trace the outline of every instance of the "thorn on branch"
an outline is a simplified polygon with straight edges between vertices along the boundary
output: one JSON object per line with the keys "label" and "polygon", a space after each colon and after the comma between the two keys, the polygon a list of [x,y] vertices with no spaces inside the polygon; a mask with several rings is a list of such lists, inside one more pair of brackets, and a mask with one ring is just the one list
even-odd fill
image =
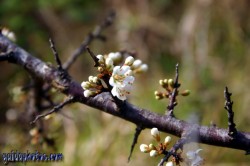
{"label": "thorn on branch", "polygon": [[75,98],[74,97],[70,97],[68,98],[63,102],[59,104],[52,109],[48,112],[43,114],[41,114],[37,116],[36,117],[31,123],[32,124],[33,124],[38,120],[41,118],[46,117],[46,116],[59,111],[61,109],[66,105],[71,103],[75,101]]}
{"label": "thorn on branch", "polygon": [[99,65],[99,61],[98,63],[99,60],[96,56],[90,49],[88,46],[86,48],[90,56],[91,56],[95,63],[94,67],[98,67]]}
{"label": "thorn on branch", "polygon": [[166,113],[170,116],[174,116],[173,111],[175,107],[176,105],[177,107],[176,97],[178,94],[178,89],[180,86],[179,81],[178,83],[179,73],[178,67],[180,66],[177,64],[176,64],[176,71],[174,83],[174,89],[172,93],[170,95],[170,102],[168,106],[167,105],[168,112]]}
{"label": "thorn on branch", "polygon": [[55,45],[52,39],[51,38],[49,39],[50,45],[50,46],[54,55],[56,63],[57,63],[57,66],[58,70],[62,70],[63,69],[62,66],[58,53],[55,47]]}
{"label": "thorn on branch", "polygon": [[128,162],[130,162],[130,158],[131,159],[134,148],[137,143],[138,138],[141,132],[141,131],[145,128],[140,125],[137,125],[135,132],[133,141],[131,146],[130,153],[128,158]]}
{"label": "thorn on branch", "polygon": [[232,93],[229,93],[228,88],[229,87],[225,87],[224,93],[225,101],[226,99],[224,108],[227,110],[228,120],[228,131],[229,129],[228,134],[229,136],[234,137],[237,133],[236,124],[234,122],[234,113],[232,108],[233,104],[233,101],[231,101],[231,97]]}

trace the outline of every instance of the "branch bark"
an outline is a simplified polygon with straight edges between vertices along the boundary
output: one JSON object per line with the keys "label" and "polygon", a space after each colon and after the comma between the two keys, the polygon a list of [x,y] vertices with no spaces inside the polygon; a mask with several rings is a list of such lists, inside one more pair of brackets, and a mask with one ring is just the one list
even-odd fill
{"label": "branch bark", "polygon": [[[0,34],[0,45],[6,46],[6,52],[13,52],[8,56],[7,60],[12,63],[16,64],[24,68],[28,73],[37,78],[49,84],[67,96],[71,96],[74,97],[75,101],[84,104],[115,116],[141,126],[145,128],[150,128],[157,127],[160,131],[172,134],[176,136],[181,137],[183,133],[198,125],[196,124],[188,123],[182,120],[166,115],[160,115],[145,109],[140,108],[127,102],[122,105],[123,108],[119,108],[113,100],[113,99],[108,92],[104,92],[94,97],[86,98],[83,94],[83,90],[80,85],[80,84],[75,81],[69,77],[61,77],[60,72],[57,68],[48,65],[41,60],[31,55],[23,49],[11,42],[6,38]],[[197,134],[198,140],[193,140],[193,141],[205,144],[224,147],[242,150],[246,151],[246,154],[248,154],[250,150],[250,133],[238,131],[233,140],[228,134],[228,129],[219,128],[215,127],[202,126],[198,126],[197,129]]]}

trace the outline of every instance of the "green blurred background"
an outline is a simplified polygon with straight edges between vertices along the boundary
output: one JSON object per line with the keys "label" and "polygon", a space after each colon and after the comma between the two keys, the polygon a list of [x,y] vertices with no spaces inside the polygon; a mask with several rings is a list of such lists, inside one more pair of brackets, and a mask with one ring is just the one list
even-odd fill
{"label": "green blurred background", "polygon": [[[78,47],[88,33],[98,24],[102,21],[111,9],[115,10],[117,14],[114,24],[103,33],[107,36],[107,42],[95,41],[90,46],[93,52],[103,54],[113,51],[127,50],[137,52],[137,56],[149,65],[149,72],[136,78],[135,88],[129,100],[136,105],[163,114],[167,103],[166,101],[156,101],[153,94],[155,90],[161,90],[157,80],[174,77],[175,63],[180,63],[180,81],[183,89],[191,89],[191,96],[178,99],[179,104],[175,112],[178,118],[188,120],[195,118],[203,125],[214,123],[219,127],[227,128],[227,116],[224,107],[223,89],[226,85],[233,94],[235,118],[238,130],[249,131],[250,117],[249,113],[250,107],[250,91],[248,87],[250,80],[249,74],[250,52],[250,1],[246,0],[191,0],[187,1],[181,0],[144,0],[104,0],[100,1],[82,0],[39,0],[35,1],[4,0],[0,1],[0,25],[7,27],[17,35],[17,44],[44,61],[54,63],[54,61],[48,40],[49,36],[53,38],[60,56],[63,62]],[[135,126],[125,121],[80,104],[74,104],[64,108],[63,113],[72,118],[70,119],[58,113],[52,120],[48,120],[45,130],[48,136],[55,139],[57,151],[64,154],[64,162],[49,164],[54,165],[114,166],[119,165],[125,166],[150,165],[157,165],[161,157],[151,158],[146,154],[141,153],[137,145],[130,163],[126,163],[133,137]],[[51,152],[50,147],[39,145],[31,145],[31,137],[29,133],[31,126],[18,120],[20,116],[25,116],[27,93],[20,93],[18,88],[26,84],[29,80],[27,73],[18,66],[5,63],[1,63],[0,85],[2,89],[0,93],[0,153],[15,150],[22,152],[39,150],[43,152]],[[241,151],[204,145],[200,145],[203,150],[202,155],[206,160],[206,165],[248,165],[250,158]],[[79,82],[87,80],[88,76],[96,73],[90,58],[85,52],[72,67],[69,71],[73,78]],[[139,139],[139,143],[148,143],[152,140],[149,130],[144,130]],[[63,96],[54,92],[54,100],[62,102]],[[35,163],[27,163],[31,166]]]}

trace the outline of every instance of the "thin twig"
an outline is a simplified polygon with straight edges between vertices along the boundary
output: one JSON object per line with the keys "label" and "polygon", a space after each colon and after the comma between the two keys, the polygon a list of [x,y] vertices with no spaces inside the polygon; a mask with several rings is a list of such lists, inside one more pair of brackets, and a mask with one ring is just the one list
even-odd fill
{"label": "thin twig", "polygon": [[95,54],[91,51],[89,47],[87,46],[86,48],[90,56],[91,56],[95,63],[94,67],[98,67],[99,66],[99,62],[97,61],[99,61]]}
{"label": "thin twig", "polygon": [[164,163],[168,161],[171,156],[177,156],[177,152],[179,149],[183,149],[183,145],[187,142],[187,138],[180,138],[172,148],[167,152],[166,151],[166,156],[165,154],[164,158],[161,159],[159,164],[157,165],[159,166],[163,166]]}
{"label": "thin twig", "polygon": [[102,23],[101,25],[97,26],[93,32],[89,33],[89,34],[84,40],[78,49],[77,48],[74,52],[63,65],[63,68],[66,70],[68,70],[71,66],[82,53],[86,50],[86,46],[90,45],[93,40],[96,39],[105,39],[105,37],[101,35],[101,32],[105,29],[112,24],[113,21],[115,16],[115,12],[113,11],[110,12],[110,13],[105,19]]}
{"label": "thin twig", "polygon": [[168,106],[167,107],[168,110],[167,113],[169,116],[174,116],[173,112],[174,108],[177,104],[176,99],[177,94],[178,96],[178,88],[180,87],[180,83],[179,85],[178,80],[179,75],[178,66],[180,65],[176,64],[176,73],[174,83],[174,87],[173,91],[170,96],[170,102]]}
{"label": "thin twig", "polygon": [[135,132],[133,141],[131,146],[130,153],[128,158],[128,162],[129,162],[132,156],[133,151],[135,146],[137,143],[138,138],[141,132],[144,128],[140,125],[137,125]]}
{"label": "thin twig", "polygon": [[32,125],[34,123],[41,118],[42,118],[55,112],[57,112],[66,105],[71,103],[74,102],[74,97],[70,97],[68,98],[63,102],[59,104],[52,109],[48,112],[37,116],[36,117],[31,123]]}
{"label": "thin twig", "polygon": [[57,63],[57,68],[60,70],[64,69],[62,67],[61,61],[59,57],[58,53],[55,47],[55,45],[52,39],[51,38],[49,39],[50,45],[50,46],[54,55],[56,63]]}
{"label": "thin twig", "polygon": [[225,100],[226,100],[224,108],[227,110],[228,120],[228,135],[233,137],[234,136],[237,134],[236,124],[234,122],[234,113],[232,108],[233,104],[233,101],[231,101],[231,97],[232,93],[229,93],[228,88],[229,87],[225,87],[224,94]]}

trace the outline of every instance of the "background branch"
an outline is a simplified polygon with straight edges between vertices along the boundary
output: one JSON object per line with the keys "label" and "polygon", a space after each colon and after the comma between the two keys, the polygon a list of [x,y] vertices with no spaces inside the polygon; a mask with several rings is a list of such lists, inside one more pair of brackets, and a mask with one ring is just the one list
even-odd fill
{"label": "background branch", "polygon": [[115,16],[115,12],[113,11],[110,12],[110,13],[105,19],[102,23],[101,25],[97,26],[93,32],[89,33],[89,34],[84,40],[78,49],[77,48],[74,52],[63,65],[63,68],[66,70],[68,70],[71,66],[81,54],[85,51],[87,46],[91,44],[91,43],[94,39],[98,39],[105,40],[105,37],[101,35],[102,31],[111,25],[113,21]]}

